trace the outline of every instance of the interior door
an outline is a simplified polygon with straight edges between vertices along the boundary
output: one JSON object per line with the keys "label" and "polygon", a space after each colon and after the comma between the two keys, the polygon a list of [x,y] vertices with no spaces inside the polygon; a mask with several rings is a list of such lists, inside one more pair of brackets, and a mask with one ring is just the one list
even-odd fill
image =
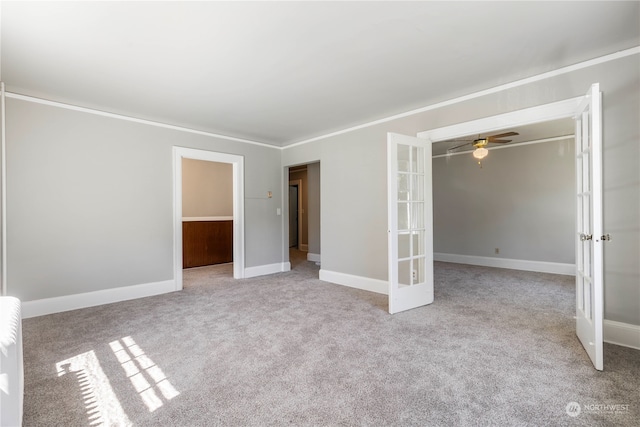
{"label": "interior door", "polygon": [[388,133],[388,239],[389,283],[389,310],[391,314],[432,303],[434,298],[433,283],[433,225],[431,143],[426,140],[398,134]]}
{"label": "interior door", "polygon": [[597,370],[603,370],[603,256],[602,195],[602,167],[601,94],[598,84],[594,84],[586,95],[580,106],[576,116],[576,137],[577,211],[576,268],[576,325],[577,335]]}

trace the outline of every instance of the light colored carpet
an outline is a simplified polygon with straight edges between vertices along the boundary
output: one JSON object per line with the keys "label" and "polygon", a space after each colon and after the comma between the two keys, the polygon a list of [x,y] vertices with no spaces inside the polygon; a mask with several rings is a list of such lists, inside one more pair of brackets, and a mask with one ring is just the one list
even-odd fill
{"label": "light colored carpet", "polygon": [[[185,270],[185,290],[181,292],[24,320],[25,388],[25,426],[139,425],[144,426],[210,426],[315,425],[347,426],[610,425],[637,425],[640,418],[640,351],[605,344],[605,372],[595,371],[574,334],[574,283],[572,277],[441,263],[436,263],[436,293],[433,305],[390,316],[385,296],[318,281],[318,267],[293,254],[294,271],[239,281],[231,279],[232,265]],[[582,405],[578,417],[569,417],[565,408],[571,401]],[[622,405],[613,410],[602,405]]]}

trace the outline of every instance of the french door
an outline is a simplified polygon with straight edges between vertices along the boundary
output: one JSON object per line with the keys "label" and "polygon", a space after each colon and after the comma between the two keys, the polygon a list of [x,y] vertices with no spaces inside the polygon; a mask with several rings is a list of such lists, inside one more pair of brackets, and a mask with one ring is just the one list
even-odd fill
{"label": "french door", "polygon": [[576,327],[577,335],[593,363],[594,367],[600,371],[603,367],[603,238],[602,199],[602,161],[601,94],[598,84],[593,84],[581,103],[575,118],[576,122],[575,135],[576,145],[577,213],[576,254]]}
{"label": "french door", "polygon": [[[488,131],[504,129],[507,124],[513,127],[570,117],[575,118],[577,204],[576,219],[576,332],[578,337],[592,361],[595,369],[603,370],[603,270],[603,241],[608,240],[608,236],[603,234],[602,199],[602,123],[601,92],[598,84],[593,84],[584,97],[566,100],[431,130],[418,133],[420,136],[432,141],[442,141],[465,135],[470,135]],[[391,206],[398,203],[397,176],[397,148],[393,146],[389,136],[389,247],[390,293],[399,286],[391,284],[398,281],[397,271],[392,273],[392,268],[398,268],[398,251],[392,245],[398,238],[392,228],[392,217],[395,224],[398,218],[391,215],[398,215]],[[403,137],[405,141],[410,141],[410,137]],[[391,182],[392,175],[396,181]],[[392,161],[393,154],[396,158]]]}
{"label": "french door", "polygon": [[388,207],[389,310],[391,314],[432,303],[434,296],[433,271],[433,232],[431,143],[426,140],[399,134],[388,133]]}

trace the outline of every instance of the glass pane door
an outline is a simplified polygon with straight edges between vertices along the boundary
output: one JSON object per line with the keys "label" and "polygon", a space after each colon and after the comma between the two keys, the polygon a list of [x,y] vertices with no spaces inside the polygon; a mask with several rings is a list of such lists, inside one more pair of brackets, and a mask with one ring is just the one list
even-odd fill
{"label": "glass pane door", "polygon": [[403,135],[389,134],[388,147],[389,219],[389,309],[391,313],[405,310],[430,303],[433,299],[432,206],[431,189],[431,144],[427,141]]}

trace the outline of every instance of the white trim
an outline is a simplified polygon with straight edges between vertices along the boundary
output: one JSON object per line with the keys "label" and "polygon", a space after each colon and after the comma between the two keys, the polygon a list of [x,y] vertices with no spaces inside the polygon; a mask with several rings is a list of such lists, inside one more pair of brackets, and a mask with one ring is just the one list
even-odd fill
{"label": "white trim", "polygon": [[[484,147],[488,150],[497,150],[511,148],[515,148],[523,146],[556,141],[568,139],[572,139],[576,136],[572,133],[571,135],[567,135],[536,140],[529,141],[518,143],[504,145],[491,147]],[[474,150],[463,150],[465,151],[460,151],[432,156],[432,158],[436,158],[449,157],[458,155],[471,154]]]}
{"label": "white trim", "polygon": [[448,262],[453,263],[474,265],[510,269],[548,273],[573,276],[575,275],[575,264],[548,262],[501,258],[463,255],[444,253],[434,253],[434,261]]}
{"label": "white trim", "polygon": [[22,318],[28,318],[67,311],[124,301],[167,293],[175,291],[175,285],[174,280],[167,280],[165,281],[114,288],[84,293],[22,302]]}
{"label": "white trim", "polygon": [[492,116],[420,132],[416,136],[435,142],[448,140],[475,134],[479,134],[507,128],[545,122],[565,118],[573,118],[584,96],[581,96],[560,101]]}
{"label": "white trim", "polygon": [[288,175],[289,177],[288,168],[281,168],[281,175],[282,195],[280,208],[276,207],[276,215],[281,217],[281,259],[285,260],[289,260],[289,227],[288,214],[289,216],[288,207]]}
{"label": "white trim", "polygon": [[640,350],[640,326],[614,321],[604,319],[603,323],[604,335],[604,341],[608,343]]}
{"label": "white trim", "polygon": [[631,48],[616,52],[544,73],[491,88],[430,105],[352,127],[282,146],[240,138],[232,137],[170,124],[127,116],[122,114],[112,113],[86,107],[77,106],[57,101],[53,101],[8,91],[5,95],[10,98],[68,109],[93,114],[166,128],[191,133],[282,150],[339,135],[360,129],[425,112],[510,89],[568,73],[640,53],[640,46]]}
{"label": "white trim", "polygon": [[[397,179],[398,163],[397,156],[398,152],[397,147],[397,142],[395,142],[393,136],[398,134],[387,133],[387,197],[387,260],[388,270],[387,293],[389,296],[389,308],[391,309],[391,300],[394,297],[393,292],[390,288],[394,286],[394,282],[398,282],[398,215],[398,207],[397,198],[398,186]],[[393,310],[389,310],[390,314],[394,314]],[[429,248],[426,249],[433,251],[433,247]]]}
{"label": "white trim", "polygon": [[634,47],[568,66],[523,79],[466,95],[455,98],[413,110],[348,128],[338,131],[290,144],[282,147],[282,149],[292,148],[301,145],[335,136],[398,119],[455,104],[528,84],[569,73],[575,71],[626,57],[640,53],[640,46]]}
{"label": "white trim", "polygon": [[319,254],[311,253],[307,253],[307,261],[315,262],[320,263],[321,261],[321,255]]}
{"label": "white trim", "polygon": [[[175,287],[173,279],[165,281],[103,290],[79,294],[22,302],[22,315],[23,319],[118,302],[158,295],[173,292]],[[608,320],[604,320],[604,334],[606,342],[613,344],[640,350],[640,326]],[[386,294],[379,289],[386,290],[387,282],[372,279],[324,270],[320,270],[320,280],[356,288]],[[257,272],[264,267],[280,266],[283,271],[289,271],[284,264],[288,263],[248,268]]]}
{"label": "white trim", "polygon": [[289,271],[291,270],[291,266],[290,262],[284,262],[280,263],[276,263],[258,266],[245,268],[244,275],[245,278],[251,278],[266,275]]}
{"label": "white trim", "polygon": [[332,271],[320,269],[319,274],[319,279],[328,282],[349,287],[386,295],[388,295],[388,281],[358,276]]}
{"label": "white trim", "polygon": [[233,216],[206,216],[204,217],[182,217],[182,221],[185,222],[189,222],[210,221],[228,221],[233,220]]}
{"label": "white trim", "polygon": [[182,126],[168,124],[161,122],[137,118],[121,114],[108,112],[91,108],[74,105],[21,94],[17,93],[7,92],[7,97],[24,101],[36,103],[76,111],[117,119],[148,125],[200,135],[261,146],[280,150],[281,147],[271,144],[218,134],[189,128]]}
{"label": "white trim", "polygon": [[229,163],[233,165],[233,260],[234,278],[239,279],[245,277],[244,208],[244,156],[173,146],[173,198],[174,214],[173,220],[174,226],[174,277],[176,290],[181,290],[183,286],[182,280],[183,270],[182,231],[182,159],[186,158],[223,163]]}

